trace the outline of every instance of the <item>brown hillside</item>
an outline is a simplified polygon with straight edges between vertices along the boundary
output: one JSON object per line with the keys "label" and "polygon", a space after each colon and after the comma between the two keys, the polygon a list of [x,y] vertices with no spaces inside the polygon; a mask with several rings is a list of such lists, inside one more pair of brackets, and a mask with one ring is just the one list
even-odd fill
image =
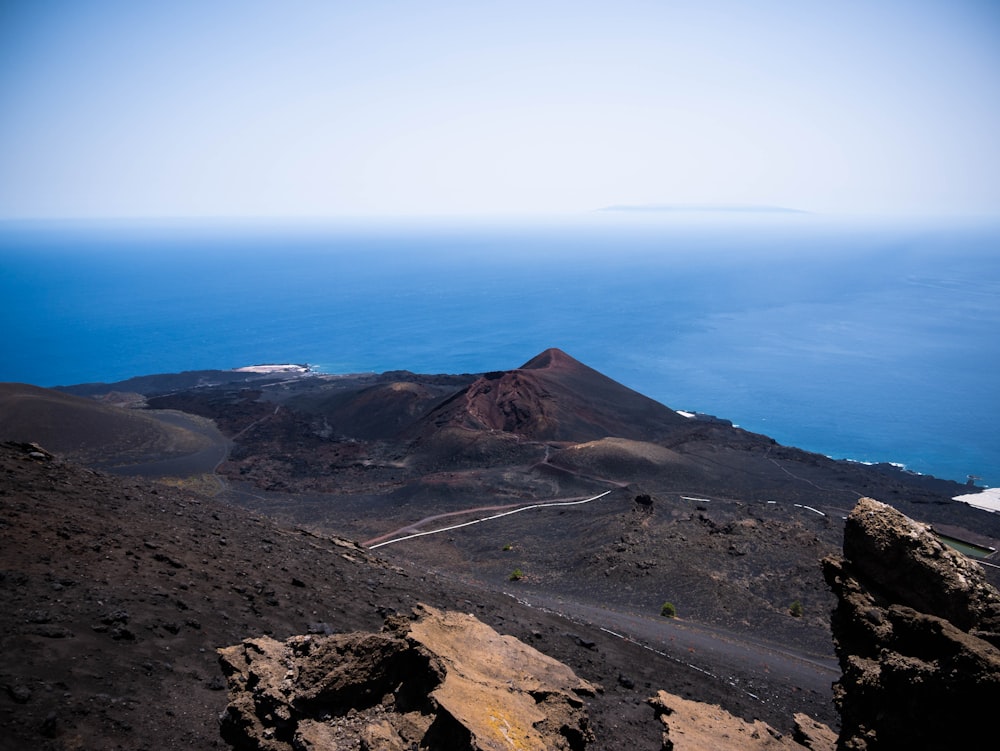
{"label": "brown hillside", "polygon": [[552,347],[515,370],[486,374],[432,413],[428,418],[435,427],[450,424],[473,429],[512,432],[533,440],[569,441],[578,442],[614,436],[636,440],[654,440],[685,424],[685,419],[669,408],[630,389],[585,365],[558,349]]}

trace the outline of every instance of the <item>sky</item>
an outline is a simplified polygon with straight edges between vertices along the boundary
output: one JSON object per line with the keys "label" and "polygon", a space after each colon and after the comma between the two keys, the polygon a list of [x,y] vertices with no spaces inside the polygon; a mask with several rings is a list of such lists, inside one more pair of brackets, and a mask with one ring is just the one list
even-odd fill
{"label": "sky", "polygon": [[460,1],[202,0],[0,0],[0,219],[59,217],[390,216],[576,213],[611,205],[744,204],[789,207],[817,213],[920,215],[1000,214],[1000,5],[996,0],[753,0]]}

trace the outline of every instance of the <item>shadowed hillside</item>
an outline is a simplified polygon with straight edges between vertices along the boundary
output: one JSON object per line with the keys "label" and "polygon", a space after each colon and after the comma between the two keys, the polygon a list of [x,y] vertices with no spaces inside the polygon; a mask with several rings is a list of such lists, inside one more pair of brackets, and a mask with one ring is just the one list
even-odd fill
{"label": "shadowed hillside", "polygon": [[[99,467],[108,468],[152,463],[195,455],[212,449],[219,441],[210,425],[199,422],[190,416],[126,409],[91,399],[24,384],[0,384],[0,440],[34,442],[65,457]],[[199,471],[212,471],[211,465]],[[223,457],[216,455],[215,462]]]}

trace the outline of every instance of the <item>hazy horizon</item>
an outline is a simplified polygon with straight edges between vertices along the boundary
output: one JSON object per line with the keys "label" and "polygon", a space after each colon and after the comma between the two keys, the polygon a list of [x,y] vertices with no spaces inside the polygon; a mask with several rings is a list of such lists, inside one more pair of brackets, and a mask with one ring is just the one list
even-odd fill
{"label": "hazy horizon", "polygon": [[512,2],[499,5],[449,2],[352,4],[306,0],[289,4],[258,0],[151,4],[96,0],[89,2],[7,3],[0,12],[0,219],[115,217],[405,217],[573,215],[615,205],[753,205],[785,207],[825,215],[996,215],[1000,206],[1000,5],[982,1],[807,4],[787,2]]}

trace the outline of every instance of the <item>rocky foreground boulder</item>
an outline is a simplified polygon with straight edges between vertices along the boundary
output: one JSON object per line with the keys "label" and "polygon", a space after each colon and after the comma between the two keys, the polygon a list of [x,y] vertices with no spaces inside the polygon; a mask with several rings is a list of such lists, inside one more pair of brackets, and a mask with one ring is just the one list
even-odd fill
{"label": "rocky foreground boulder", "polygon": [[941,543],[928,526],[915,522],[887,505],[865,497],[858,503],[845,524],[844,557],[827,557],[823,562],[825,578],[839,600],[831,624],[843,675],[835,687],[835,697],[842,718],[838,749],[875,751],[879,749],[934,749],[980,747],[986,739],[996,738],[996,712],[1000,705],[1000,593],[986,581],[981,566]]}
{"label": "rocky foreground boulder", "polygon": [[794,715],[795,729],[793,736],[785,735],[761,720],[748,721],[733,715],[714,704],[689,700],[664,691],[660,691],[647,700],[662,725],[662,751],[806,751],[834,751],[837,735],[828,727],[801,713]]}
{"label": "rocky foreground boulder", "polygon": [[502,636],[470,615],[419,606],[414,619],[390,616],[382,632],[321,636],[296,636],[282,642],[264,636],[219,650],[221,666],[228,679],[230,703],[223,717],[222,735],[234,748],[273,751],[320,749],[407,750],[491,751],[512,749],[581,751],[593,739],[583,697],[595,695],[595,687],[577,677],[570,668],[509,636]]}

